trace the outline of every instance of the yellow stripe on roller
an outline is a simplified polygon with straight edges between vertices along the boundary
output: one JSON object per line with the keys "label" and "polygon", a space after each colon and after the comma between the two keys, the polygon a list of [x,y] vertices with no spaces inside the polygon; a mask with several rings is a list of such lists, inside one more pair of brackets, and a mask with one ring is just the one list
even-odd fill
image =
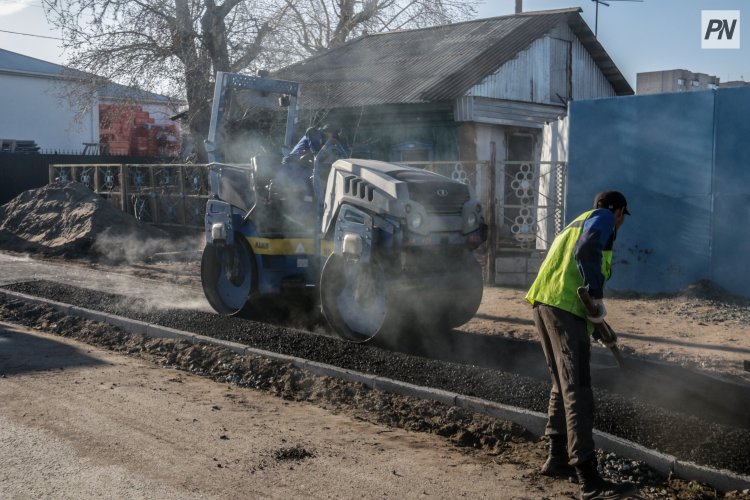
{"label": "yellow stripe on roller", "polygon": [[[262,255],[289,255],[312,254],[314,253],[315,246],[313,238],[277,238],[247,237],[247,240],[254,253]],[[322,240],[321,243],[321,254],[326,255],[330,254],[333,250],[333,241]]]}

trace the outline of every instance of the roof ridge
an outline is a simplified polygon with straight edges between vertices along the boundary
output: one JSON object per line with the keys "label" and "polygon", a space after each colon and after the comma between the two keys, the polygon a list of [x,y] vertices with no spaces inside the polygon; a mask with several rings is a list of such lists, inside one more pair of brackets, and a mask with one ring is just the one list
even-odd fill
{"label": "roof ridge", "polygon": [[44,60],[31,56],[8,50],[9,49],[0,48],[0,51],[6,52],[12,54],[31,59],[50,64],[52,64],[60,66],[59,64]]}
{"label": "roof ridge", "polygon": [[405,33],[410,33],[469,24],[517,17],[526,17],[548,15],[556,15],[566,13],[579,13],[583,10],[579,7],[571,7],[569,8],[544,10],[538,11],[531,11],[514,14],[475,19],[453,23],[436,25],[420,28],[402,29],[372,33],[365,33],[354,38],[337,47],[327,49],[324,51],[287,66],[280,68],[276,71],[288,70],[294,68],[318,58],[329,54],[333,52],[353,45],[367,38]]}
{"label": "roof ridge", "polygon": [[547,15],[555,15],[563,13],[569,13],[582,12],[581,7],[571,7],[569,8],[522,12],[515,14],[509,14],[501,16],[496,16],[485,18],[481,18],[439,25],[435,25],[421,28],[403,29],[373,33],[369,33],[363,36],[379,36],[392,34],[396,33],[411,32],[456,26],[472,23],[496,20],[517,17],[521,17]]}

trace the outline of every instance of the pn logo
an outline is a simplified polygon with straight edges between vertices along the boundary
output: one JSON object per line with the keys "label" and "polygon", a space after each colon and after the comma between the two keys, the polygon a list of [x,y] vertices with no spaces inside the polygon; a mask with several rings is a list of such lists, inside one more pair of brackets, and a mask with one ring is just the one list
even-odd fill
{"label": "pn logo", "polygon": [[704,49],[740,49],[740,10],[701,10],[701,47]]}

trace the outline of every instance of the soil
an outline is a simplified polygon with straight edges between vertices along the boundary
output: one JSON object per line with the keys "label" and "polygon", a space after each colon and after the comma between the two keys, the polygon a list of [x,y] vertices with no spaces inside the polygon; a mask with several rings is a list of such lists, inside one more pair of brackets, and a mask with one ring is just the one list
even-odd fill
{"label": "soil", "polygon": [[[544,452],[541,444],[509,440],[502,454],[453,445],[450,439],[389,424],[388,414],[397,415],[414,405],[415,422],[418,402],[373,397],[354,387],[340,387],[334,381],[310,380],[310,386],[333,393],[329,403],[310,392],[310,402],[301,395],[293,398],[283,385],[268,382],[277,374],[287,382],[304,380],[278,366],[255,365],[257,381],[264,380],[269,387],[261,390],[223,383],[170,367],[166,357],[177,351],[177,358],[201,358],[182,346],[158,345],[164,353],[121,355],[134,347],[126,343],[112,351],[16,327],[0,330],[0,341],[14,346],[15,359],[0,355],[0,396],[4,403],[0,416],[0,448],[3,458],[0,486],[4,498],[266,498],[494,498],[501,484],[506,498],[530,498],[529,491],[551,498],[571,498],[577,485],[537,476],[534,469]],[[357,411],[336,401],[351,393],[377,405],[377,412]],[[110,333],[93,324],[77,325],[85,336],[96,338]],[[516,459],[516,454],[534,459],[531,464]],[[218,359],[228,355],[213,354]]]}
{"label": "soil", "polygon": [[45,256],[61,256],[67,258],[100,259],[112,263],[141,261],[155,254],[195,251],[199,248],[195,239],[180,239],[166,231],[139,221],[121,210],[110,201],[94,193],[83,185],[76,182],[50,184],[40,188],[23,192],[0,208],[0,248],[11,251],[36,253]]}
{"label": "soil", "polygon": [[[3,491],[11,497],[60,496],[91,499],[105,494],[135,498],[214,498],[244,496],[250,491],[267,498],[312,497],[374,497],[571,498],[578,488],[569,481],[548,479],[535,472],[545,457],[544,443],[534,440],[519,426],[443,405],[371,390],[357,384],[311,375],[286,364],[250,357],[241,357],[221,348],[125,334],[115,327],[63,315],[48,308],[5,301],[0,306],[4,315],[50,334],[0,324],[0,341],[13,347],[0,355],[0,395],[5,403],[0,418],[0,449],[5,457],[2,475]],[[659,477],[642,464],[613,456],[600,456],[603,475],[637,479],[643,498],[715,498],[724,496],[697,483]],[[727,497],[748,498],[747,492],[732,492]]]}

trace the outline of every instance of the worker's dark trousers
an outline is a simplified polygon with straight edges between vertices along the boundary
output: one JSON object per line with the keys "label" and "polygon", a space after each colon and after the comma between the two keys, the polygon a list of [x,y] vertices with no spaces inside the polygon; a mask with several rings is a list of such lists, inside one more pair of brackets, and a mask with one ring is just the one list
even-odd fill
{"label": "worker's dark trousers", "polygon": [[550,372],[552,382],[548,410],[548,421],[545,433],[549,436],[566,436],[569,461],[571,465],[581,464],[595,457],[595,451],[592,433],[594,408],[590,372],[590,341],[584,319],[557,308],[541,304],[534,307],[533,311],[534,319]]}

